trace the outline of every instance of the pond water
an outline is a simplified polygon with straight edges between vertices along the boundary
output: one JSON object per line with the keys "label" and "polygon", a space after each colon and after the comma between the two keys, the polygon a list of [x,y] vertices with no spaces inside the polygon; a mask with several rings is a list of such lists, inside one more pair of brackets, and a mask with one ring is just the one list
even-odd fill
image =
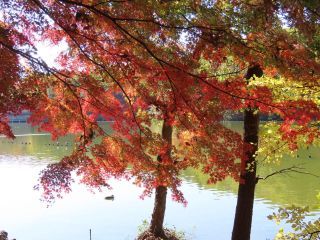
{"label": "pond water", "polygon": [[[125,181],[110,181],[113,189],[93,194],[83,186],[75,183],[72,192],[56,202],[47,209],[46,204],[40,201],[40,193],[32,189],[36,185],[39,173],[49,163],[55,162],[71,152],[73,147],[71,136],[59,139],[59,143],[51,141],[50,135],[37,133],[36,129],[24,124],[13,124],[17,138],[13,141],[0,137],[0,228],[8,231],[10,236],[20,240],[89,240],[89,229],[92,229],[92,240],[132,240],[137,236],[138,228],[145,219],[149,221],[153,206],[153,198],[140,199],[141,189]],[[184,172],[182,189],[188,202],[187,208],[168,199],[168,203],[165,220],[167,226],[185,232],[189,239],[208,240],[216,239],[221,240],[230,239],[236,202],[237,184],[230,179],[215,185],[206,185],[206,176],[195,170],[190,169]],[[309,205],[313,213],[313,218],[320,216],[319,202],[315,197],[320,191],[320,179],[307,175],[296,175],[292,174],[277,176],[261,182],[257,185],[252,231],[252,239],[273,239],[279,227],[274,223],[267,220],[267,216],[280,206],[295,204],[300,206]],[[281,168],[304,162],[306,170],[315,173],[319,173],[320,165],[320,149],[310,148],[311,149],[299,152],[299,158],[293,159],[287,158],[278,166],[263,166],[259,168],[259,174],[263,175]],[[113,201],[108,201],[103,198],[112,194],[116,197]],[[233,122],[231,126],[237,129],[241,129],[241,123]]]}

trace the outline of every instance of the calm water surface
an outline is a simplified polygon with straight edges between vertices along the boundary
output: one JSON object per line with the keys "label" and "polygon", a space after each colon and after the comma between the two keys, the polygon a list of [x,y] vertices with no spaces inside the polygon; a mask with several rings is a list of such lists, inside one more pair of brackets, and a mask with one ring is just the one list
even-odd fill
{"label": "calm water surface", "polygon": [[[113,189],[93,194],[83,186],[76,183],[73,186],[73,191],[62,199],[55,202],[51,207],[47,208],[45,203],[40,201],[40,193],[32,189],[36,185],[39,173],[49,163],[55,162],[71,152],[73,147],[71,136],[59,139],[59,143],[51,141],[50,135],[40,134],[33,128],[23,124],[15,124],[14,128],[18,137],[13,141],[0,137],[0,229],[5,229],[10,235],[18,240],[89,240],[89,229],[92,229],[92,240],[111,240],[134,239],[143,220],[149,220],[153,207],[153,198],[139,199],[142,190],[127,182],[111,181]],[[165,220],[168,227],[175,227],[179,230],[184,231],[190,239],[207,240],[215,239],[219,240],[230,239],[236,200],[237,184],[230,179],[216,185],[206,185],[206,176],[197,171],[190,169],[184,173],[184,178],[182,189],[188,202],[187,208],[169,200]],[[259,183],[257,187],[253,221],[252,240],[273,239],[278,228],[273,222],[267,220],[266,216],[272,213],[277,207],[292,204],[310,206],[314,214],[312,218],[319,217],[319,203],[315,196],[320,190],[319,179],[308,175],[298,176],[293,174],[274,177],[264,182]],[[315,148],[299,152],[299,159],[285,159],[280,166],[262,166],[259,170],[259,175],[264,175],[278,169],[304,162],[306,170],[315,173],[320,172],[320,150]],[[114,201],[105,201],[104,197],[112,194],[116,197]],[[232,123],[232,127],[240,129],[242,124]]]}

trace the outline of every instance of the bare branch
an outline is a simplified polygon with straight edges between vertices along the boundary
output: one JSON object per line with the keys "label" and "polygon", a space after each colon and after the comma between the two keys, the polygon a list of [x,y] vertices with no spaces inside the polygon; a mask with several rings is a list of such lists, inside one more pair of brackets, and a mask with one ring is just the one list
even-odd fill
{"label": "bare branch", "polygon": [[257,184],[259,180],[265,180],[271,177],[279,174],[296,173],[308,175],[314,176],[319,178],[320,176],[303,170],[305,170],[305,168],[295,165],[293,165],[293,166],[281,169],[265,176],[266,177],[261,177],[257,176],[256,181]]}

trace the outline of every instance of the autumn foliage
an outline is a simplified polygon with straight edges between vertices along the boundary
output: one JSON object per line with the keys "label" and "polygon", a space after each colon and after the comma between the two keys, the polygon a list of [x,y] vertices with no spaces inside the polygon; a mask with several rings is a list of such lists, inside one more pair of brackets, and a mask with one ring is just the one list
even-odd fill
{"label": "autumn foliage", "polygon": [[[186,202],[178,188],[181,182],[178,173],[189,167],[200,168],[210,176],[209,182],[214,183],[231,176],[238,181],[241,168],[247,160],[243,155],[243,149],[252,147],[242,143],[242,136],[223,126],[221,122],[226,113],[253,108],[261,113],[279,115],[282,120],[280,130],[284,141],[288,142],[292,149],[297,147],[296,140],[299,135],[309,135],[310,142],[319,135],[319,130],[310,124],[320,119],[318,104],[314,101],[300,96],[296,98],[283,98],[274,92],[274,85],[258,80],[256,75],[249,82],[244,80],[247,69],[257,65],[263,69],[265,79],[285,78],[289,85],[294,82],[311,87],[318,86],[320,71],[317,48],[317,39],[319,15],[311,4],[304,1],[221,1],[169,1],[155,0],[149,1],[47,0],[9,1],[0,2],[5,15],[1,19],[0,53],[2,65],[0,69],[1,77],[0,96],[9,104],[0,105],[0,132],[13,137],[6,122],[6,113],[19,113],[23,108],[33,110],[29,122],[50,133],[54,139],[70,133],[78,135],[77,147],[72,155],[49,167],[43,173],[40,185],[48,199],[70,190],[71,172],[75,171],[82,176],[82,182],[93,187],[108,186],[109,177],[133,179],[135,184],[144,187],[144,195],[149,195],[158,185],[171,188],[175,201]],[[54,67],[50,67],[32,52],[39,41],[49,41],[52,45],[63,44],[68,46],[67,50],[61,52]],[[174,129],[171,155],[167,158],[168,143],[164,141],[156,125],[162,124],[165,119]],[[101,116],[110,122],[111,131],[102,128],[96,120]]]}

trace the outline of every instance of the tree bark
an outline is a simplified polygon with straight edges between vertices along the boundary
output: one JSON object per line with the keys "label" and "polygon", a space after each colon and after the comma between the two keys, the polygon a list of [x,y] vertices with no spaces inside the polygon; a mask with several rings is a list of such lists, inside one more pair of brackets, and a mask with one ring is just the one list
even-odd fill
{"label": "tree bark", "polygon": [[[167,187],[163,186],[158,186],[156,189],[155,194],[155,198],[154,209],[152,215],[150,227],[149,231],[153,233],[155,237],[165,238],[165,235],[163,227],[166,205]],[[168,117],[165,117],[163,124],[162,131],[162,137],[167,143],[169,147],[166,153],[169,158],[171,153],[172,137],[172,127],[169,123],[169,121]],[[160,156],[158,156],[158,161],[160,162],[162,161]]]}
{"label": "tree bark", "polygon": [[150,227],[150,232],[152,232],[155,237],[157,237],[164,238],[165,234],[164,233],[163,225],[165,213],[166,205],[167,187],[162,186],[158,186],[156,189],[155,196],[154,210],[153,210],[151,222]]}
{"label": "tree bark", "polygon": [[[240,181],[238,191],[238,196],[233,229],[232,236],[232,240],[249,240],[250,238],[252,221],[254,200],[255,186],[257,181],[256,176],[256,163],[255,154],[258,148],[258,140],[259,118],[259,114],[256,109],[252,108],[248,108],[244,113],[244,144],[248,146],[248,145],[252,146],[250,148],[244,147],[244,156],[246,160],[244,169],[241,170]],[[245,77],[248,81],[254,75],[258,77],[261,77],[263,73],[261,68],[257,65],[249,68]]]}

